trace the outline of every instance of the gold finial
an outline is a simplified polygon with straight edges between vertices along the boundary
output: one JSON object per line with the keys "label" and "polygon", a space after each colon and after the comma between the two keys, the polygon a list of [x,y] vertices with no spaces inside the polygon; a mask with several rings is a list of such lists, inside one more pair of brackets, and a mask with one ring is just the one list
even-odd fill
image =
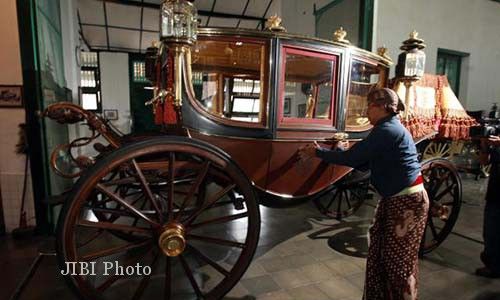
{"label": "gold finial", "polygon": [[409,35],[411,39],[417,39],[418,37],[418,32],[415,30],[414,30],[409,34],[411,35]]}
{"label": "gold finial", "polygon": [[381,47],[377,48],[377,54],[382,57],[390,61],[392,61],[391,57],[388,54],[388,48],[384,45]]}
{"label": "gold finial", "polygon": [[270,31],[285,32],[286,32],[286,30],[282,25],[282,19],[276,15],[273,15],[268,18],[265,24],[265,29]]}
{"label": "gold finial", "polygon": [[341,27],[335,31],[333,35],[333,40],[336,42],[348,44],[350,43],[349,40],[345,39],[346,35],[347,37],[347,32],[342,28],[344,27]]}

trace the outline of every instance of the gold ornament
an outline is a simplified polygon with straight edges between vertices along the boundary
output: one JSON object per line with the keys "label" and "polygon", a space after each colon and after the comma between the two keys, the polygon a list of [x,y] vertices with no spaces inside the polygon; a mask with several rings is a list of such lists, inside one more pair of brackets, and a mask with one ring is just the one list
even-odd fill
{"label": "gold ornament", "polygon": [[336,42],[347,44],[350,44],[349,40],[345,39],[346,35],[347,37],[347,32],[342,28],[344,27],[341,27],[335,31],[333,35],[333,40]]}

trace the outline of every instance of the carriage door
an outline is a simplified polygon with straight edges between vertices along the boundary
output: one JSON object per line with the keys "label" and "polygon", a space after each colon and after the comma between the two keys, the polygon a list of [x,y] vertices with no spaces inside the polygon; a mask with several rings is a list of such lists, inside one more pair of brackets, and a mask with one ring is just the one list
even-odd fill
{"label": "carriage door", "polygon": [[333,176],[333,168],[315,159],[306,162],[297,160],[296,152],[300,147],[317,140],[321,141],[332,136],[335,131],[334,124],[335,124],[337,89],[337,77],[339,62],[339,55],[292,47],[283,46],[280,53],[281,61],[281,67],[279,76],[276,121],[276,138],[273,143],[270,167],[267,184],[267,189],[276,193],[294,196],[306,196],[319,191],[330,184]]}

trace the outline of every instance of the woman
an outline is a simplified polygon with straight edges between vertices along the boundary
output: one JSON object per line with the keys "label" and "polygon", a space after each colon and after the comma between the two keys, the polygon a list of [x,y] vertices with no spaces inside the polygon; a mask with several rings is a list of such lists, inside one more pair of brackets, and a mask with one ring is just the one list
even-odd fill
{"label": "woman", "polygon": [[420,171],[417,151],[411,135],[400,122],[397,114],[405,108],[395,91],[385,88],[373,91],[368,96],[368,118],[374,127],[366,139],[357,143],[347,151],[334,151],[321,148],[318,144],[308,145],[298,151],[301,157],[315,156],[329,163],[345,165],[355,168],[368,167],[371,171],[371,180],[373,185],[381,195],[369,233],[369,242],[364,299],[368,300],[407,299],[418,299],[418,253],[427,218],[429,203]]}

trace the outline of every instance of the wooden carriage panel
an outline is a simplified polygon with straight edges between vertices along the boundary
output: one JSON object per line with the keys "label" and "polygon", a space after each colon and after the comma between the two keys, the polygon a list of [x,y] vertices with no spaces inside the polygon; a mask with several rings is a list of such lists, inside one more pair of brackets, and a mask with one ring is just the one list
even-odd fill
{"label": "wooden carriage panel", "polygon": [[[284,140],[282,141],[276,140],[272,142],[272,148],[271,159],[267,179],[266,190],[276,194],[298,197],[312,195],[326,188],[341,178],[353,169],[343,166],[324,163],[319,159],[313,158],[302,160],[298,158],[297,153],[299,148],[311,142],[295,140]],[[331,147],[328,144],[319,144],[325,147]]]}
{"label": "wooden carriage panel", "polygon": [[235,161],[243,171],[250,179],[254,184],[261,188],[265,187],[268,172],[270,152],[271,152],[271,141],[264,139],[252,139],[232,137],[226,137],[210,135],[206,135],[190,129],[190,133],[193,138],[205,141],[222,149],[231,156],[231,159]]}

